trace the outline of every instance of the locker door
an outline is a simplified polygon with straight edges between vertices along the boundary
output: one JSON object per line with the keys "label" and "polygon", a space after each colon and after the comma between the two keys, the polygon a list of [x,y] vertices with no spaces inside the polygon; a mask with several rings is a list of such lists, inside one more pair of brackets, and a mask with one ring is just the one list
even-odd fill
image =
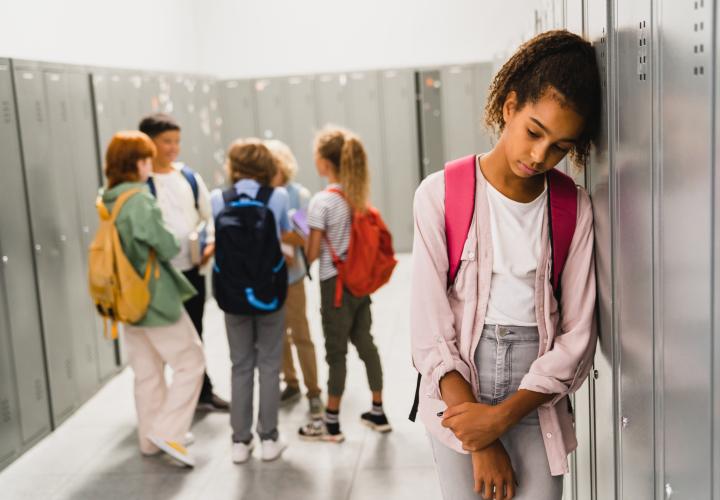
{"label": "locker door", "polygon": [[[12,364],[9,325],[6,296],[4,286],[0,281],[0,470],[14,458],[20,449],[20,431],[18,421],[18,410],[15,395],[15,376]],[[5,265],[0,265],[0,280],[3,279]],[[0,253],[3,249],[0,245]]]}
{"label": "locker door", "polygon": [[112,136],[115,132],[115,124],[112,117],[113,107],[111,95],[110,81],[108,75],[97,70],[92,73],[92,79],[95,119],[97,126],[97,146],[100,153],[101,165],[104,161],[104,154]]}
{"label": "locker door", "polygon": [[285,129],[285,107],[283,101],[283,79],[263,79],[254,81],[255,95],[257,110],[257,119],[260,139],[277,139],[287,143],[287,133]]}
{"label": "locker door", "polygon": [[216,145],[214,140],[213,105],[217,108],[217,101],[213,82],[205,80],[198,80],[197,84],[196,107],[197,107],[196,114],[198,140],[198,144],[200,153],[200,163],[194,167],[210,187],[214,186],[213,179],[215,174],[222,165],[222,160],[219,164],[216,159],[216,155],[219,143]]}
{"label": "locker door", "polygon": [[380,110],[381,102],[377,72],[356,72],[349,75],[345,93],[348,127],[360,137],[366,150],[371,181],[370,195],[372,204],[379,209],[382,214],[387,214],[387,205],[385,187],[390,174],[384,165],[383,140],[383,127]]}
{"label": "locker door", "polygon": [[288,143],[297,159],[299,166],[297,180],[314,193],[324,188],[324,182],[317,174],[314,162],[313,146],[315,134],[318,127],[316,119],[314,83],[314,77],[289,77],[285,83],[285,98],[287,113],[287,131]]}
{"label": "locker door", "polygon": [[659,133],[661,148],[657,152],[660,170],[659,211],[660,270],[659,315],[662,332],[661,387],[658,394],[662,402],[662,443],[665,486],[674,498],[710,499],[712,495],[712,430],[713,408],[711,384],[712,376],[712,296],[711,292],[712,260],[718,251],[712,247],[712,190],[713,88],[717,89],[717,82],[713,82],[713,1],[677,2],[664,0],[658,2],[662,16],[660,22],[660,93],[659,112],[661,127]]}
{"label": "locker door", "polygon": [[652,88],[651,53],[651,1],[618,4],[616,16],[617,42],[617,108],[621,117],[617,122],[615,162],[617,173],[617,236],[615,261],[617,334],[619,342],[619,414],[616,423],[620,430],[620,446],[616,460],[620,469],[619,481],[620,497],[626,499],[654,499],[654,402],[651,388],[653,384],[653,254]]}
{"label": "locker door", "polygon": [[[92,136],[82,136],[79,124],[72,120],[69,88],[70,84],[67,71],[61,67],[43,66],[46,99],[48,108],[48,123],[51,136],[49,161],[44,167],[45,182],[52,181],[51,185],[57,194],[54,217],[59,231],[59,261],[63,267],[63,281],[53,284],[53,293],[66,295],[67,333],[74,345],[73,360],[76,380],[77,402],[85,401],[99,388],[99,377],[97,361],[95,319],[90,313],[90,302],[86,292],[87,288],[86,271],[83,260],[84,249],[81,244],[83,240],[81,219],[78,209],[78,192],[74,178],[73,165],[78,159],[75,155],[75,149],[85,141],[92,145]],[[80,86],[81,90],[85,81],[81,77]],[[91,176],[94,169],[91,164]]]}
{"label": "locker door", "polygon": [[224,164],[225,160],[225,144],[223,138],[223,120],[219,94],[221,86],[220,82],[214,81],[210,83],[208,114],[210,135],[208,147],[209,162],[211,160],[211,172],[204,180],[210,190],[216,187],[222,186],[225,182]]}
{"label": "locker door", "polygon": [[179,75],[170,78],[170,94],[172,105],[172,110],[169,114],[178,122],[182,130],[181,139],[181,147],[179,160],[184,162],[193,168],[201,162],[197,135],[195,97],[196,85],[194,79]]}
{"label": "locker door", "polygon": [[25,448],[50,431],[50,417],[42,339],[41,323],[33,261],[30,224],[21,157],[15,104],[13,94],[11,70],[6,60],[0,63],[0,104],[2,108],[2,118],[0,122],[0,149],[3,153],[0,159],[0,169],[3,173],[3,181],[0,185],[0,243],[2,247],[0,259],[3,277],[0,288],[5,287],[8,317],[15,370],[15,378],[19,404],[22,444]]}
{"label": "locker door", "polygon": [[476,128],[475,133],[475,151],[479,153],[490,151],[494,145],[495,139],[491,131],[485,126],[484,119],[484,110],[491,83],[494,76],[493,65],[490,61],[486,63],[480,63],[473,66],[474,106]]}
{"label": "locker door", "polygon": [[590,439],[591,447],[591,482],[584,487],[579,485],[579,499],[588,498],[595,500],[615,497],[616,418],[613,411],[617,400],[615,382],[616,336],[613,327],[612,237],[613,193],[611,189],[611,156],[613,149],[614,134],[609,133],[611,124],[615,123],[615,111],[609,86],[608,55],[609,51],[608,32],[608,8],[606,2],[586,2],[588,25],[587,35],[595,47],[597,58],[600,64],[603,99],[603,111],[598,146],[592,150],[587,173],[587,186],[593,202],[595,241],[595,257],[598,298],[597,302],[599,339],[590,384],[590,396],[589,407],[591,419]]}
{"label": "locker door", "polygon": [[412,248],[413,230],[413,222],[412,209],[414,192],[419,183],[420,175],[418,134],[416,114],[417,110],[415,96],[415,78],[413,70],[389,70],[381,74],[382,100],[381,106],[384,138],[384,162],[387,173],[385,180],[386,184],[386,192],[393,194],[386,197],[387,209],[385,219],[392,233],[395,250],[399,252],[410,252]]}
{"label": "locker door", "polygon": [[418,103],[418,114],[420,133],[421,161],[421,174],[423,178],[432,173],[443,169],[445,161],[445,150],[443,130],[442,101],[442,83],[440,71],[434,70],[416,72],[416,92]]}
{"label": "locker door", "polygon": [[114,343],[102,337],[102,325],[89,297],[84,291],[87,263],[87,251],[98,225],[98,217],[94,203],[101,183],[95,143],[95,133],[92,112],[92,105],[88,75],[84,72],[71,71],[66,74],[67,82],[70,124],[74,136],[73,161],[71,162],[73,183],[75,187],[80,238],[81,274],[75,277],[79,287],[77,295],[83,299],[87,332],[95,349],[99,379],[104,381],[117,372]]}
{"label": "locker door", "polygon": [[219,98],[222,117],[222,124],[223,150],[227,150],[230,143],[239,138],[257,136],[257,132],[254,89],[250,80],[232,80],[221,82]]}
{"label": "locker door", "polygon": [[483,119],[483,107],[476,104],[476,91],[473,76],[473,66],[454,66],[441,69],[442,89],[441,93],[443,116],[443,133],[445,148],[445,155],[444,160],[448,161],[478,152],[476,148],[477,131]]}
{"label": "locker door", "polygon": [[53,417],[56,425],[66,418],[76,407],[75,367],[73,361],[73,342],[72,329],[68,313],[70,309],[67,301],[66,276],[63,245],[67,239],[66,229],[61,218],[66,199],[64,194],[57,190],[56,177],[49,167],[53,155],[47,102],[44,90],[44,75],[36,63],[18,62],[14,69],[18,111],[34,249],[37,282],[39,290],[47,367]]}
{"label": "locker door", "polygon": [[318,128],[322,128],[329,124],[338,125],[344,127],[348,127],[348,120],[345,102],[345,88],[347,84],[347,75],[343,74],[332,74],[328,75],[321,75],[315,79],[316,113]]}

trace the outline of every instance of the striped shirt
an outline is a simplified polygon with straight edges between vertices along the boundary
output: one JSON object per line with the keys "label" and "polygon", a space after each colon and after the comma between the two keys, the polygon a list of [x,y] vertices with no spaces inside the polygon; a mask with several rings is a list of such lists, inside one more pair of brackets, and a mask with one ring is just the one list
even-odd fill
{"label": "striped shirt", "polygon": [[[319,192],[313,196],[309,205],[307,217],[309,228],[324,231],[334,250],[341,259],[345,258],[349,245],[351,232],[352,212],[346,201],[339,194],[326,191]],[[326,280],[337,275],[337,271],[332,261],[332,256],[324,237],[321,244],[320,265],[320,281]],[[328,188],[342,189],[339,184],[330,184]]]}

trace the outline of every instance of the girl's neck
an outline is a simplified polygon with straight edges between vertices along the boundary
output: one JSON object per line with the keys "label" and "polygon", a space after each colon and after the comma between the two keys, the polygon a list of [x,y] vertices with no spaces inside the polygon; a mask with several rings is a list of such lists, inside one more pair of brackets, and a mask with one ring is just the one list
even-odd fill
{"label": "girl's neck", "polygon": [[496,189],[505,196],[515,201],[526,203],[530,202],[537,198],[543,191],[545,187],[545,175],[537,175],[527,178],[518,177],[513,172],[504,153],[502,143],[498,142],[494,148],[488,153],[482,156],[480,162],[480,167],[482,174],[489,183]]}
{"label": "girl's neck", "polygon": [[328,183],[333,184],[340,184],[340,180],[339,179],[336,175],[332,173],[328,173],[328,174],[326,177],[328,181]]}

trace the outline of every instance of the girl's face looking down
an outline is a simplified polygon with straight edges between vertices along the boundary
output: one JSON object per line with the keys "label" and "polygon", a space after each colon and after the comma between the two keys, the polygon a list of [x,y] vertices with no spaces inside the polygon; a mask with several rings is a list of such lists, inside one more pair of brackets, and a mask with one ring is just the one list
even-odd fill
{"label": "girl's face looking down", "polygon": [[519,109],[516,92],[510,92],[503,107],[503,113],[505,124],[500,140],[509,166],[513,174],[522,178],[528,178],[545,173],[555,167],[570,151],[583,130],[584,120],[564,99],[555,89],[549,88],[537,102],[528,101]]}

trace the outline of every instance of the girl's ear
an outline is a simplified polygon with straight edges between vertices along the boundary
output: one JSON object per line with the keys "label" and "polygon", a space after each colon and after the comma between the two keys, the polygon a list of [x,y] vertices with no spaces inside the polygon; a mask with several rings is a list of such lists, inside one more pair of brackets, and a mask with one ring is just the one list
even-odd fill
{"label": "girl's ear", "polygon": [[518,103],[517,98],[517,93],[514,91],[510,91],[507,96],[503,105],[503,114],[504,122],[507,123],[510,121],[516,112]]}

